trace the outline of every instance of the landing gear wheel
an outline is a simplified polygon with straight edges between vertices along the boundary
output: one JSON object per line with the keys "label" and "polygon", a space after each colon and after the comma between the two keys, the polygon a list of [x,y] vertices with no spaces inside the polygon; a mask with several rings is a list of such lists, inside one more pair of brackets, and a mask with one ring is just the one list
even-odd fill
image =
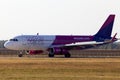
{"label": "landing gear wheel", "polygon": [[50,57],[54,57],[54,50],[55,49],[51,48],[48,55]]}
{"label": "landing gear wheel", "polygon": [[65,58],[70,58],[71,56],[70,52],[69,54],[68,52],[66,55],[65,53]]}
{"label": "landing gear wheel", "polygon": [[54,57],[54,54],[49,54],[48,56],[50,57]]}
{"label": "landing gear wheel", "polygon": [[23,57],[23,54],[19,54],[18,57]]}

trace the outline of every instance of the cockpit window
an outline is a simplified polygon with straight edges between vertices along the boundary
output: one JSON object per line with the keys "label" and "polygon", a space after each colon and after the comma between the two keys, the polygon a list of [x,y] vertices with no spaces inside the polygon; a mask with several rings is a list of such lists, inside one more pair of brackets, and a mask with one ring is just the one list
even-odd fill
{"label": "cockpit window", "polygon": [[18,41],[18,39],[10,39],[10,41]]}

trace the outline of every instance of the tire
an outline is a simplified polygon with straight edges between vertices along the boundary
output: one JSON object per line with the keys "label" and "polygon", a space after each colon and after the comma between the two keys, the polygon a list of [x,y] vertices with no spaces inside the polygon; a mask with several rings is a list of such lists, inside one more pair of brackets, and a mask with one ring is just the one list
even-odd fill
{"label": "tire", "polygon": [[50,52],[48,56],[50,57],[54,57],[54,54],[50,54]]}
{"label": "tire", "polygon": [[19,54],[18,57],[23,57],[23,54]]}
{"label": "tire", "polygon": [[65,58],[70,58],[71,56],[70,52],[69,54],[68,52],[66,55],[65,53]]}
{"label": "tire", "polygon": [[49,52],[49,56],[48,54],[49,57],[54,57],[54,49],[52,47]]}

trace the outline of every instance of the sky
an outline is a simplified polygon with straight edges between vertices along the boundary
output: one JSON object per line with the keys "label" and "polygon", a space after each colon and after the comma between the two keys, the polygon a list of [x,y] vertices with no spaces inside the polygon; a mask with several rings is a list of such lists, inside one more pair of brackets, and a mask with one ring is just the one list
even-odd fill
{"label": "sky", "polygon": [[94,35],[99,29],[102,25],[106,19],[110,14],[114,14],[116,15],[114,25],[112,36],[117,32],[118,34],[117,36],[119,39],[120,35],[120,0],[0,0],[0,40],[7,40],[15,36],[20,35],[36,35],[38,32],[40,36],[41,35]]}

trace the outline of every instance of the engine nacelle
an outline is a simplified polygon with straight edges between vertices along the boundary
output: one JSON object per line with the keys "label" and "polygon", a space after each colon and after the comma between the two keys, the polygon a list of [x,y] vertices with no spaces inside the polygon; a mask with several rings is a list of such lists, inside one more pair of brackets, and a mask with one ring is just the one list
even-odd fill
{"label": "engine nacelle", "polygon": [[34,55],[43,53],[43,51],[41,50],[31,50],[26,52],[28,53],[26,54]]}

